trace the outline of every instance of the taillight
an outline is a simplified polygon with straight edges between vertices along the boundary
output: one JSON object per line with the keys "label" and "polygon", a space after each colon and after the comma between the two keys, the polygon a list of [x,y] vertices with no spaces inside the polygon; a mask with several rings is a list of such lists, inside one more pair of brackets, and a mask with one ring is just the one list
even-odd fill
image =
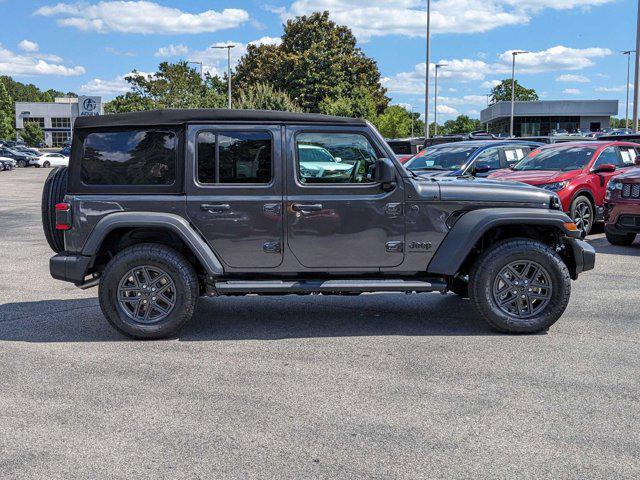
{"label": "taillight", "polygon": [[71,205],[67,203],[59,203],[55,205],[56,223],[55,228],[58,230],[70,230],[72,226],[71,209]]}

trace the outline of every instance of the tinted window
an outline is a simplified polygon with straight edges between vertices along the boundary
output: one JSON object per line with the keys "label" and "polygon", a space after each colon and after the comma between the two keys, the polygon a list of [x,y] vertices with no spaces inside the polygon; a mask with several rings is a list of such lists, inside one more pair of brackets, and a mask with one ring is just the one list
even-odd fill
{"label": "tinted window", "polygon": [[267,132],[200,132],[197,137],[198,179],[200,183],[209,184],[220,183],[224,184],[245,183],[255,183],[259,184],[270,183],[272,176],[272,144],[271,135]]}
{"label": "tinted window", "polygon": [[475,159],[475,165],[482,164],[487,165],[491,170],[495,169],[499,169],[501,165],[500,166],[499,150],[496,146],[485,150],[478,154]]}
{"label": "tinted window", "polygon": [[174,132],[157,130],[129,130],[114,132],[98,132],[88,134],[84,142],[84,151],[81,172],[83,183],[90,185],[172,185],[176,179],[177,137]]}
{"label": "tinted window", "polygon": [[297,136],[298,167],[298,177],[301,183],[373,183],[373,171],[377,158],[377,153],[365,136],[357,134],[321,133],[302,133]]}
{"label": "tinted window", "polygon": [[621,158],[618,154],[616,147],[607,147],[600,153],[596,161],[592,167],[595,168],[605,164],[609,164],[618,167],[624,166]]}

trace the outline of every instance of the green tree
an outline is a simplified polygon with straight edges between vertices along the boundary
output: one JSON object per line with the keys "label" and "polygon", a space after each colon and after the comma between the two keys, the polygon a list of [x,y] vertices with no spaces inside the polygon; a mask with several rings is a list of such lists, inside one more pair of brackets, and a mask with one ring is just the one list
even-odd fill
{"label": "green tree", "polygon": [[[366,56],[356,44],[356,39],[348,27],[337,25],[329,19],[329,13],[325,11],[287,21],[281,45],[249,45],[246,53],[241,59],[234,73],[234,83],[242,88],[259,83],[269,83],[277,90],[287,92],[295,102],[307,111],[316,112],[353,111],[352,115],[370,118],[370,102],[374,104],[376,114],[382,113],[388,104],[389,100],[380,82],[380,75],[376,62]],[[351,100],[351,108],[347,106],[349,102],[344,99]]]}
{"label": "green tree", "polygon": [[204,78],[184,60],[173,64],[166,62],[161,63],[158,67],[157,72],[152,75],[143,75],[134,70],[125,80],[131,85],[131,91],[116,97],[104,107],[108,113],[118,113],[163,108],[220,108],[226,105],[226,84],[219,78],[207,74]]}
{"label": "green tree", "polygon": [[243,109],[277,110],[282,111],[299,112],[303,110],[284,92],[274,90],[269,84],[257,84],[245,88],[238,93],[237,99],[233,101],[234,108]]}
{"label": "green tree", "polygon": [[6,89],[13,102],[35,102],[54,101],[54,97],[77,96],[75,93],[71,92],[66,93],[53,89],[42,92],[39,88],[32,84],[24,84],[14,80],[9,76],[0,76],[0,83],[2,83]]}
{"label": "green tree", "polygon": [[[613,129],[622,128],[626,128],[626,120],[615,117],[611,117],[610,120],[610,128],[615,128]],[[631,118],[630,120],[629,118],[629,127],[633,123]]]}
{"label": "green tree", "polygon": [[480,130],[484,130],[484,126],[479,119],[473,119],[466,115],[460,115],[455,119],[445,121],[441,130],[439,126],[439,133],[446,134],[468,133]]}
{"label": "green tree", "polygon": [[357,87],[349,96],[345,95],[341,95],[334,99],[328,97],[319,103],[319,112],[324,114],[366,119],[370,121],[375,121],[377,117],[377,104],[375,99],[371,93],[365,87]]}
{"label": "green tree", "polygon": [[15,129],[13,120],[11,118],[4,116],[0,116],[0,139],[5,140],[15,139]]}
{"label": "green tree", "polygon": [[[504,79],[491,90],[491,97],[494,102],[503,101],[511,101],[511,90],[512,84],[511,79]],[[515,83],[515,100],[522,101],[537,101],[539,98],[535,90],[524,87],[516,80]]]}
{"label": "green tree", "polygon": [[15,137],[14,116],[14,105],[12,99],[9,95],[6,88],[2,82],[0,82],[0,139],[11,139]]}
{"label": "green tree", "polygon": [[30,146],[35,147],[40,143],[44,141],[44,134],[43,130],[37,122],[28,121],[30,122],[25,123],[23,130],[20,133],[21,138]]}
{"label": "green tree", "polygon": [[[386,138],[399,138],[411,136],[412,114],[402,106],[398,105],[392,105],[387,108],[374,122],[381,134]],[[420,121],[418,113],[413,113],[413,129],[415,137],[423,135],[424,127],[424,122]]]}

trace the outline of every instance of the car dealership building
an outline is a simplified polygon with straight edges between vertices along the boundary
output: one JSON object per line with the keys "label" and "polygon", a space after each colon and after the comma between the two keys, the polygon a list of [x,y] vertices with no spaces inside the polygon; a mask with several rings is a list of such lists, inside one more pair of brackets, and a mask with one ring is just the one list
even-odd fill
{"label": "car dealership building", "polygon": [[[550,101],[515,101],[514,106],[514,136],[531,136],[548,135],[554,130],[564,129],[569,132],[579,129],[583,131],[597,131],[610,127],[610,117],[618,114],[618,100],[554,100]],[[509,133],[511,110],[511,101],[499,101],[489,106],[480,112],[480,119],[487,126],[487,130],[492,133]]]}
{"label": "car dealership building", "polygon": [[25,123],[32,122],[37,122],[44,131],[46,145],[52,147],[60,147],[71,141],[73,123],[78,116],[86,116],[99,115],[103,113],[102,98],[97,96],[81,96],[79,97],[67,97],[55,98],[54,102],[15,102],[15,122],[18,132],[24,128]]}

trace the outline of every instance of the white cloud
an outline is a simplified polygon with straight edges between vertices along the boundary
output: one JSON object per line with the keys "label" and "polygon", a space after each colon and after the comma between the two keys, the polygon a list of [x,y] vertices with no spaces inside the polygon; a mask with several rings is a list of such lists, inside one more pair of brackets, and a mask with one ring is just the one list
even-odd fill
{"label": "white cloud", "polygon": [[481,112],[475,109],[469,109],[471,110],[467,110],[466,115],[471,116],[479,116]]}
{"label": "white cloud", "polygon": [[108,46],[104,48],[105,52],[109,53],[113,55],[120,56],[134,57],[136,55],[134,52],[126,51],[122,51],[118,49]]}
{"label": "white cloud", "polygon": [[[620,86],[602,87],[596,87],[594,90],[597,92],[613,93],[614,92],[626,92],[626,88],[625,84]],[[630,91],[631,90],[633,90],[633,84],[629,84]]]}
{"label": "white cloud", "polygon": [[489,81],[484,81],[481,85],[482,88],[489,89],[493,89],[493,88],[501,83],[501,81],[497,80],[487,80]]}
{"label": "white cloud", "polygon": [[[425,36],[426,27],[426,0],[399,0],[392,2],[388,0],[369,0],[365,3],[361,0],[295,0],[289,8],[275,8],[271,10],[279,14],[283,20],[318,11],[327,10],[331,12],[331,18],[338,23],[349,26],[360,40],[366,41],[372,37],[396,34],[406,36]],[[575,8],[585,8],[613,2],[612,0],[433,0],[431,8],[431,29],[434,34],[451,33],[481,33],[505,26],[524,25],[529,23],[533,15],[538,14],[545,9],[565,10]]]}
{"label": "white cloud", "polygon": [[558,82],[575,83],[589,83],[590,79],[585,76],[581,75],[571,74],[564,74],[559,76],[554,79]]}
{"label": "white cloud", "polygon": [[59,56],[48,54],[19,54],[5,48],[0,45],[0,74],[5,75],[44,75],[75,76],[85,74],[85,68],[81,66],[74,66],[70,67],[61,64],[62,60]]}
{"label": "white cloud", "polygon": [[[516,69],[518,73],[531,73],[552,72],[560,70],[578,70],[594,66],[595,63],[593,59],[600,58],[611,55],[612,51],[607,48],[596,47],[580,49],[572,48],[559,45],[540,51],[527,53],[518,55],[516,61]],[[502,64],[505,72],[509,70],[507,67],[511,65],[512,57],[512,50],[508,50],[498,55],[499,60]]]}
{"label": "white cloud", "polygon": [[564,89],[562,93],[570,95],[578,95],[582,92],[578,89],[574,88],[566,88],[568,89]]}
{"label": "white cloud", "polygon": [[82,2],[72,3],[59,3],[53,6],[45,6],[34,11],[37,16],[56,17],[58,25],[68,27],[73,27],[83,31],[135,33],[150,34],[194,34],[238,27],[249,20],[249,14],[243,9],[225,9],[221,11],[208,10],[198,13],[189,13],[176,8],[167,7],[151,1],[112,1],[106,0],[95,3]]}
{"label": "white cloud", "polygon": [[[80,86],[80,90],[82,93],[96,95],[116,95],[126,93],[130,91],[130,85],[124,78],[133,74],[130,72],[123,75],[119,75],[110,80],[104,80],[95,78]],[[152,75],[152,73],[138,72],[138,75],[145,76]]]}
{"label": "white cloud", "polygon": [[446,105],[438,105],[436,109],[438,114],[451,115],[457,115],[460,113],[456,109]]}
{"label": "white cloud", "polygon": [[26,52],[37,52],[39,49],[39,45],[35,42],[26,39],[21,41],[18,45],[18,47],[22,50]]}
{"label": "white cloud", "polygon": [[164,57],[162,58],[171,57],[182,56],[186,55],[189,51],[188,47],[182,44],[175,45],[173,44],[167,45],[169,46],[159,48],[154,55],[156,57]]}

